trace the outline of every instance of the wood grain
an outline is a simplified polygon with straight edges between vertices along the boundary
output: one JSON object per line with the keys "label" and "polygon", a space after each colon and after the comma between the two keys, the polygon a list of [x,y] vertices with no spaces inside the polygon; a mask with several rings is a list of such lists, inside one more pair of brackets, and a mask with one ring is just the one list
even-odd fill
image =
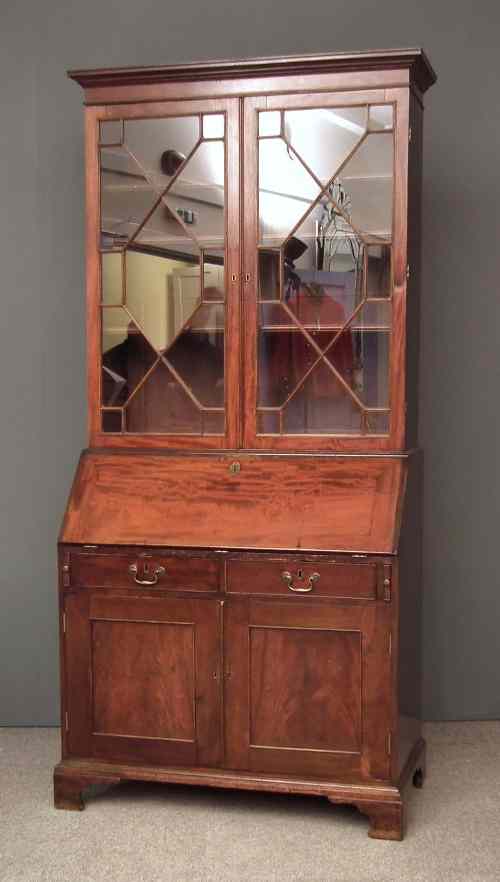
{"label": "wood grain", "polygon": [[405,462],[398,458],[348,459],[323,460],[319,458],[241,456],[239,473],[231,474],[229,469],[233,459],[225,456],[191,457],[108,453],[88,452],[82,457],[60,537],[66,543],[162,545],[176,547],[341,551],[390,553],[395,550],[396,515]]}

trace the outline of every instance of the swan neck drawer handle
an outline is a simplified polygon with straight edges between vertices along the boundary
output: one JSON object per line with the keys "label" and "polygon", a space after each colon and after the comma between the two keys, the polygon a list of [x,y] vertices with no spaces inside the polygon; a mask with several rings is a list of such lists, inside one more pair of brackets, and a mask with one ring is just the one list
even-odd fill
{"label": "swan neck drawer handle", "polygon": [[288,571],[284,571],[280,574],[282,579],[287,585],[290,590],[296,593],[307,593],[313,590],[314,585],[320,578],[320,574],[316,572],[312,573],[309,577],[307,585],[302,587],[293,585],[294,578],[303,578],[300,572],[294,575]]}
{"label": "swan neck drawer handle", "polygon": [[[159,577],[165,573],[165,567],[161,566],[156,566],[152,573],[153,578],[138,578],[138,568],[137,564],[131,564],[129,567],[129,571],[134,577],[135,582],[140,585],[147,586],[157,585]],[[143,575],[146,576],[150,575],[148,566],[146,563],[143,570]]]}

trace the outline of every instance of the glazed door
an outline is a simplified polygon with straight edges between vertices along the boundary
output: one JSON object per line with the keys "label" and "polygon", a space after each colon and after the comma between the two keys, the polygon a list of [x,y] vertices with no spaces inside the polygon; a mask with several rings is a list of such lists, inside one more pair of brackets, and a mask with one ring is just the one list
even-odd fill
{"label": "glazed door", "polygon": [[93,445],[208,448],[236,446],[239,378],[239,180],[238,101],[221,99],[120,106],[87,109],[88,193],[88,277],[90,312],[89,390]]}
{"label": "glazed door", "polygon": [[397,90],[388,90],[371,101],[369,93],[270,96],[245,99],[244,204],[244,248],[246,339],[245,445],[250,448],[307,449],[396,449],[402,441],[404,373],[403,360],[404,299],[406,280],[406,166],[408,133],[404,99]]}
{"label": "glazed door", "polygon": [[70,756],[93,757],[110,760],[180,765],[216,765],[222,758],[221,728],[220,649],[219,602],[209,599],[110,596],[104,591],[82,590],[66,597],[66,632],[64,636],[64,658],[66,703],[65,742]]}
{"label": "glazed door", "polygon": [[360,604],[231,598],[226,607],[225,624],[225,683],[226,767],[256,772],[388,780],[390,776],[391,665],[390,650],[390,605],[379,602]]}

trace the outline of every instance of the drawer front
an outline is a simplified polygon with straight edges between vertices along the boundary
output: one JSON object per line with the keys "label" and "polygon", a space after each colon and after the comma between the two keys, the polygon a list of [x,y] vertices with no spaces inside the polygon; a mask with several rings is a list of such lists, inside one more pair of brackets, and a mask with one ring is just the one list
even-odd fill
{"label": "drawer front", "polygon": [[323,596],[350,599],[376,600],[379,577],[377,562],[352,563],[348,562],[313,562],[306,560],[284,558],[261,561],[250,561],[232,560],[228,562],[227,590],[232,593],[297,596]]}
{"label": "drawer front", "polygon": [[93,588],[104,588],[121,587],[167,590],[218,591],[220,586],[220,565],[218,561],[211,558],[175,556],[138,551],[125,554],[104,554],[71,553],[69,578],[71,586],[81,586]]}

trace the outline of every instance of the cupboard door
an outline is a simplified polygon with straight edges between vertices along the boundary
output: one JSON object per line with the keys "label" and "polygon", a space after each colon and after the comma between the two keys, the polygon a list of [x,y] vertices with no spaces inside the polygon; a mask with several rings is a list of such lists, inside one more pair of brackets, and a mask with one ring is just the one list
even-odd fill
{"label": "cupboard door", "polygon": [[390,653],[390,612],[388,604],[374,603],[365,605],[258,600],[247,598],[231,598],[226,607],[225,632],[225,677],[226,765],[231,768],[268,773],[304,774],[331,777],[387,780],[390,774],[391,664]]}
{"label": "cupboard door", "polygon": [[239,318],[239,185],[238,100],[219,100],[103,108],[94,112],[89,140],[91,192],[89,196],[89,213],[95,208],[94,222],[100,233],[89,240],[90,292],[94,313],[90,328],[96,339],[91,341],[91,402],[97,402],[92,427],[104,445],[148,444],[147,436],[154,435],[155,446],[223,447],[236,445],[238,369],[239,360],[237,333]]}
{"label": "cupboard door", "polygon": [[309,448],[394,449],[402,429],[401,393],[405,376],[400,369],[402,353],[399,329],[406,281],[401,258],[405,251],[404,198],[396,188],[405,188],[404,167],[407,145],[405,114],[398,116],[395,103],[371,102],[366,93],[363,97],[338,95],[274,96],[266,101],[253,97],[245,100],[245,202],[244,249],[246,326],[248,330],[246,360],[245,443],[248,447]]}
{"label": "cupboard door", "polygon": [[220,603],[206,599],[121,597],[82,591],[66,598],[65,668],[66,672],[67,742],[70,755],[91,756],[110,760],[182,765],[213,765],[221,760]]}

